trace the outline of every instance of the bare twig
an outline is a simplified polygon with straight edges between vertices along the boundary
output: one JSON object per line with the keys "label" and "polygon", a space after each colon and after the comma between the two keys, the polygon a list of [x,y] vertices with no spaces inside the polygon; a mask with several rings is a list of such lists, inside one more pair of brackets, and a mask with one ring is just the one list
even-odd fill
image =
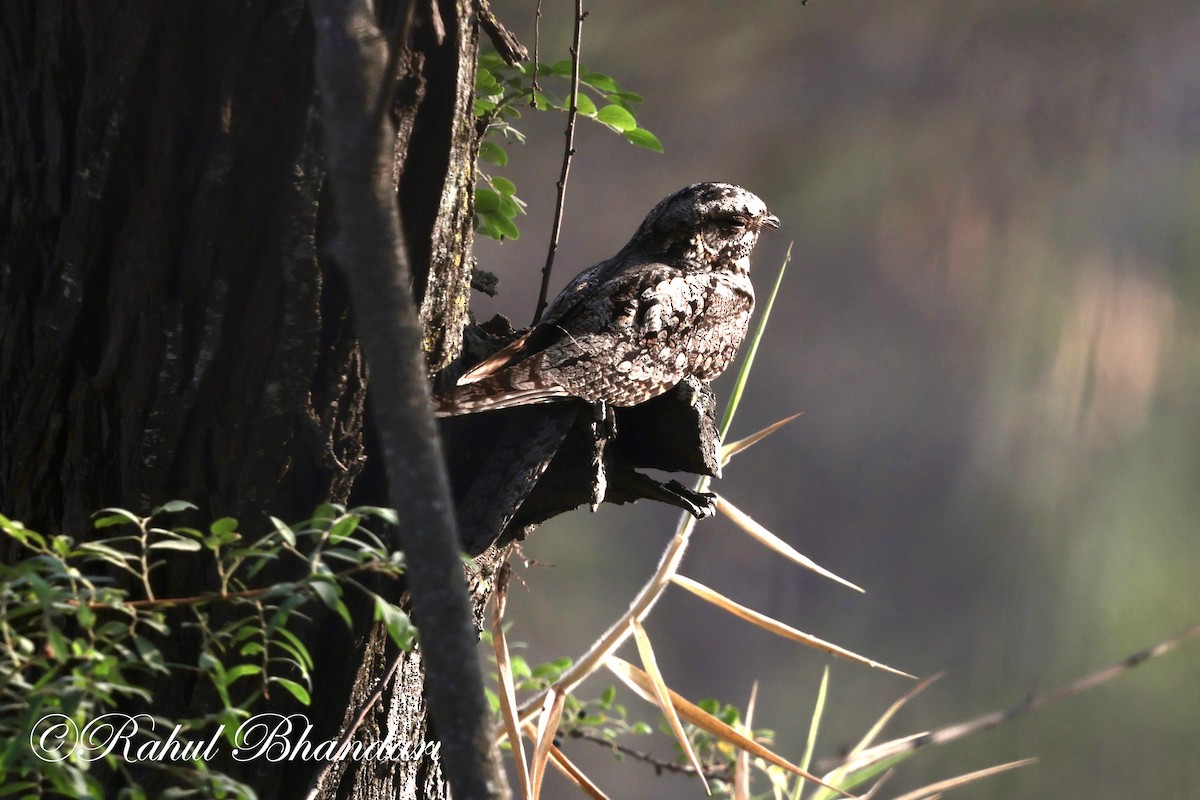
{"label": "bare twig", "polygon": [[571,162],[574,155],[574,136],[578,107],[581,35],[583,22],[587,15],[583,8],[583,0],[576,0],[575,22],[572,46],[570,50],[572,61],[571,90],[567,124],[565,132],[565,145],[561,172],[557,187],[556,204],[548,253],[542,273],[542,279],[538,302],[533,321],[535,325],[540,319],[546,307],[551,274],[560,236],[566,188]]}
{"label": "bare twig", "polygon": [[990,713],[965,722],[949,725],[933,731],[880,744],[852,755],[844,765],[836,765],[853,770],[854,766],[871,763],[932,744],[941,745],[993,727],[1026,713],[1068,698],[1112,680],[1148,660],[1164,655],[1189,639],[1200,636],[1200,622],[1196,622],[1177,634],[1106,667],[1084,676],[1043,695],[1031,697],[1025,701],[1010,708]]}
{"label": "bare twig", "polygon": [[[353,736],[361,726],[370,712],[378,703],[399,667],[401,661],[407,653],[400,651],[393,659],[385,675],[380,679],[372,693],[366,700],[337,744],[334,753],[341,753],[343,748],[351,741]],[[320,789],[327,775],[339,762],[335,759],[329,759],[315,774],[309,785],[309,789],[304,800],[315,800],[319,795]]]}
{"label": "bare twig", "polygon": [[383,86],[378,95],[378,101],[373,114],[373,123],[376,127],[382,124],[384,116],[390,111],[399,77],[398,72],[399,58],[407,46],[413,20],[416,3],[414,0],[405,4],[392,30],[388,34],[388,54],[383,76]]}
{"label": "bare twig", "polygon": [[[605,738],[598,734],[585,729],[574,729],[565,732],[569,737],[591,742],[602,745],[619,754],[652,766],[658,774],[666,772],[688,775],[697,775],[695,768],[689,764],[683,764],[659,758],[647,753]],[[732,773],[726,765],[718,769],[706,769],[703,775],[709,779],[728,780]]]}
{"label": "bare twig", "polygon": [[[84,605],[92,610],[119,610],[123,608],[148,608],[153,609],[192,606],[234,600],[251,600],[260,598],[277,590],[274,585],[250,589],[233,591],[209,592],[191,596],[135,599],[125,601],[119,606],[108,602],[68,600],[68,605]],[[374,573],[382,575],[396,577],[394,572],[377,564],[368,562],[356,565],[331,576],[336,580],[360,573]]]}
{"label": "bare twig", "polygon": [[[540,57],[539,53],[540,45],[540,23],[542,15],[542,0],[537,0],[534,23],[534,44],[533,57],[532,88],[536,91],[541,91],[538,77],[540,65]],[[530,99],[531,105],[534,101],[532,96]]]}

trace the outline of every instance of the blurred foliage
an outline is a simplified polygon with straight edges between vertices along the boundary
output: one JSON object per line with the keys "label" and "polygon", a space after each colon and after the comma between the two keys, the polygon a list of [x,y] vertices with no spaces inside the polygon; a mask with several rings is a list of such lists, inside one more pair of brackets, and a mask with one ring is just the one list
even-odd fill
{"label": "blurred foliage", "polygon": [[[695,180],[733,180],[763,196],[785,225],[754,257],[759,276],[794,238],[796,269],[743,406],[745,431],[803,409],[806,415],[779,434],[784,446],[755,448],[721,484],[721,492],[813,558],[868,588],[867,600],[856,603],[748,552],[716,521],[700,526],[687,574],[751,606],[921,674],[951,673],[899,722],[906,729],[928,728],[1019,700],[1165,637],[1200,617],[1200,537],[1200,153],[1200,6],[1180,0],[1133,4],[1071,0],[865,2],[640,4],[610,0],[592,7],[584,37],[589,66],[619,74],[649,99],[640,115],[668,149],[655,159],[581,131],[559,258],[559,281],[618,250],[657,198]],[[1012,758],[1038,755],[1040,763],[955,794],[960,797],[1046,796],[1192,796],[1200,781],[1195,759],[1200,658],[1193,645],[1090,695],[908,763],[892,790]],[[570,517],[540,530],[525,547],[533,558],[557,567],[531,569],[510,613],[537,658],[579,651],[593,633],[586,621],[616,616],[626,591],[650,571],[672,515],[637,507]],[[668,596],[659,624],[696,630],[659,656],[665,673],[694,696],[742,697],[756,675],[772,702],[759,711],[783,752],[800,752],[813,697],[790,687],[815,685],[822,664]],[[836,664],[819,759],[870,726],[872,710],[896,691],[888,680]],[[505,172],[520,186],[536,229],[552,213],[560,123],[542,127],[530,116],[527,147],[514,150]],[[499,249],[480,243],[480,264],[501,276],[504,293],[476,310],[521,311],[534,291],[544,243],[527,237]],[[541,28],[545,47],[565,46],[571,13],[546,5]],[[524,40],[532,41],[533,2],[511,2],[502,15]],[[615,796],[644,795],[646,779],[603,771]],[[660,778],[657,797],[694,797],[683,780]]]}

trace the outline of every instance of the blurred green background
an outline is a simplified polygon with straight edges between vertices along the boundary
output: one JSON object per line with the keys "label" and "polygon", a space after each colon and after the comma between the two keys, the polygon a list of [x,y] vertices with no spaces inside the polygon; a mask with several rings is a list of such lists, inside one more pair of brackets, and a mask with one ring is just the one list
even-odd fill
{"label": "blurred green background", "polygon": [[[733,462],[716,489],[815,560],[867,588],[863,597],[791,566],[719,519],[700,525],[682,571],[741,602],[805,630],[916,674],[948,673],[888,728],[893,736],[924,730],[1020,702],[1159,640],[1200,618],[1200,12],[1196,2],[964,2],[960,0],[646,3],[589,2],[582,61],[647,97],[638,120],[662,139],[665,156],[640,150],[593,123],[580,125],[552,294],[579,270],[616,252],[655,201],[699,179],[734,181],[760,194],[785,225],[758,245],[754,275],[762,299],[791,240],[795,256],[732,435],[738,438],[798,410],[805,416]],[[1200,798],[1200,647],[1195,642],[1102,688],[905,763],[883,796],[1003,761],[1036,755],[1040,763],[957,792],[954,797]],[[758,723],[777,730],[780,753],[799,757],[822,668],[829,662],[833,681],[818,757],[849,747],[910,683],[777,640],[675,589],[647,622],[668,681],[686,695],[744,704],[754,679],[761,681]],[[524,551],[541,564],[520,571],[508,612],[531,663],[579,653],[625,606],[674,529],[673,511],[641,504],[564,516],[534,534]],[[477,316],[500,312],[528,324],[547,241],[561,156],[563,115],[527,113],[519,124],[530,139],[497,174],[513,179],[530,207],[518,242],[478,244],[479,265],[501,276],[499,298],[476,297]],[[568,741],[565,747],[614,798],[699,798],[699,785],[632,763],[618,764],[597,745]],[[567,58],[573,4],[546,0],[540,29],[543,61]],[[534,2],[497,0],[494,10],[532,47]],[[551,773],[547,796],[570,797],[574,790]],[[716,387],[727,398],[731,375]]]}

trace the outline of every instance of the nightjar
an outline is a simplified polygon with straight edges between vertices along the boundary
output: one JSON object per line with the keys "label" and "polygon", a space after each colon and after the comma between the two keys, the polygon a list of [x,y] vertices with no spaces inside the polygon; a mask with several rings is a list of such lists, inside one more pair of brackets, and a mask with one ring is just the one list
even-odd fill
{"label": "nightjar", "polygon": [[687,376],[711,381],[730,365],[745,335],[755,299],[749,275],[749,257],[763,228],[778,228],[779,222],[758,196],[733,184],[701,182],[677,191],[654,206],[630,241],[614,256],[580,273],[550,304],[543,318],[528,332],[463,375],[451,391],[435,399],[437,416],[450,416],[575,397],[619,407],[636,405],[670,390]]}

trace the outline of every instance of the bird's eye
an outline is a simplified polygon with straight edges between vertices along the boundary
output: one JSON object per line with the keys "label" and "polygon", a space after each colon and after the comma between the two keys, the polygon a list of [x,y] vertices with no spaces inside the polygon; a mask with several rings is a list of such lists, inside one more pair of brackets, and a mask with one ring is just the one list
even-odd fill
{"label": "bird's eye", "polygon": [[728,229],[733,230],[742,230],[748,227],[749,222],[748,218],[742,215],[732,215],[722,220],[722,225]]}

